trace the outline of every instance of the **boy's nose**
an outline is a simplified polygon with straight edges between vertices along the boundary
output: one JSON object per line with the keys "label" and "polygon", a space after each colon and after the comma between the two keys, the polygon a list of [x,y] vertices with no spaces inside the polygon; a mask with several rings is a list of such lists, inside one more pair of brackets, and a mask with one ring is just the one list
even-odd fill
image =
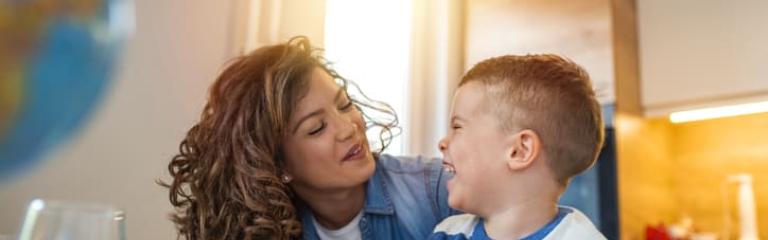
{"label": "boy's nose", "polygon": [[447,148],[447,142],[446,138],[442,138],[438,143],[438,149],[442,152],[444,152]]}

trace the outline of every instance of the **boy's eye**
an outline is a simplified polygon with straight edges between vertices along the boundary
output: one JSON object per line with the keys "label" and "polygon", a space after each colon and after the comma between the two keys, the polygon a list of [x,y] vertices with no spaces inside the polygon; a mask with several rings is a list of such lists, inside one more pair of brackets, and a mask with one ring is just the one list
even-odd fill
{"label": "boy's eye", "polygon": [[326,125],[325,122],[322,122],[321,125],[314,129],[309,132],[309,135],[315,135],[319,133],[324,129]]}

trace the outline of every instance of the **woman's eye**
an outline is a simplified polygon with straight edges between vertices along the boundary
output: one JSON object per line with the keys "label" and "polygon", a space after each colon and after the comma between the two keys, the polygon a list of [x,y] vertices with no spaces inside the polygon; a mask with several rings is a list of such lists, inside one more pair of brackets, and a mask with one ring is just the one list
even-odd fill
{"label": "woman's eye", "polygon": [[309,135],[315,135],[319,133],[324,129],[326,125],[324,121],[320,126],[316,128],[309,132]]}
{"label": "woman's eye", "polygon": [[351,110],[349,109],[353,106],[353,102],[352,101],[348,101],[348,103],[344,105],[339,108],[342,111],[346,111]]}
{"label": "woman's eye", "polygon": [[459,125],[454,125],[456,124],[452,125],[452,129],[456,130],[461,128],[461,126]]}

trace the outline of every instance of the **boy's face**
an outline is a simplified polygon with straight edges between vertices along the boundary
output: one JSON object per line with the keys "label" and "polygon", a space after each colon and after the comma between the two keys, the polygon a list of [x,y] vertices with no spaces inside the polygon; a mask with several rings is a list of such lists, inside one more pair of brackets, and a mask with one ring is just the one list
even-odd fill
{"label": "boy's face", "polygon": [[479,82],[469,82],[458,89],[454,96],[451,113],[451,131],[439,142],[439,148],[443,155],[445,168],[449,171],[454,171],[455,175],[448,183],[449,199],[449,206],[470,213],[480,214],[481,208],[488,209],[493,203],[487,200],[493,198],[495,186],[498,186],[507,174],[505,156],[509,151],[509,138],[501,129],[496,116],[492,110],[495,105],[488,96],[484,85]]}

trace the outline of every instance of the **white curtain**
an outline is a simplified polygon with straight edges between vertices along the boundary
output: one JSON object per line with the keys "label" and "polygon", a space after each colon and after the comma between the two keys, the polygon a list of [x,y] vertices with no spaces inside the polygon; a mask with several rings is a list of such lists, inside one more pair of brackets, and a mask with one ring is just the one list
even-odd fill
{"label": "white curtain", "polygon": [[441,137],[445,135],[448,129],[449,114],[452,95],[464,70],[464,0],[413,0],[414,6],[412,53],[410,115],[410,123],[405,130],[409,133],[406,140],[406,153],[430,156],[440,156],[437,147],[437,143]]}

